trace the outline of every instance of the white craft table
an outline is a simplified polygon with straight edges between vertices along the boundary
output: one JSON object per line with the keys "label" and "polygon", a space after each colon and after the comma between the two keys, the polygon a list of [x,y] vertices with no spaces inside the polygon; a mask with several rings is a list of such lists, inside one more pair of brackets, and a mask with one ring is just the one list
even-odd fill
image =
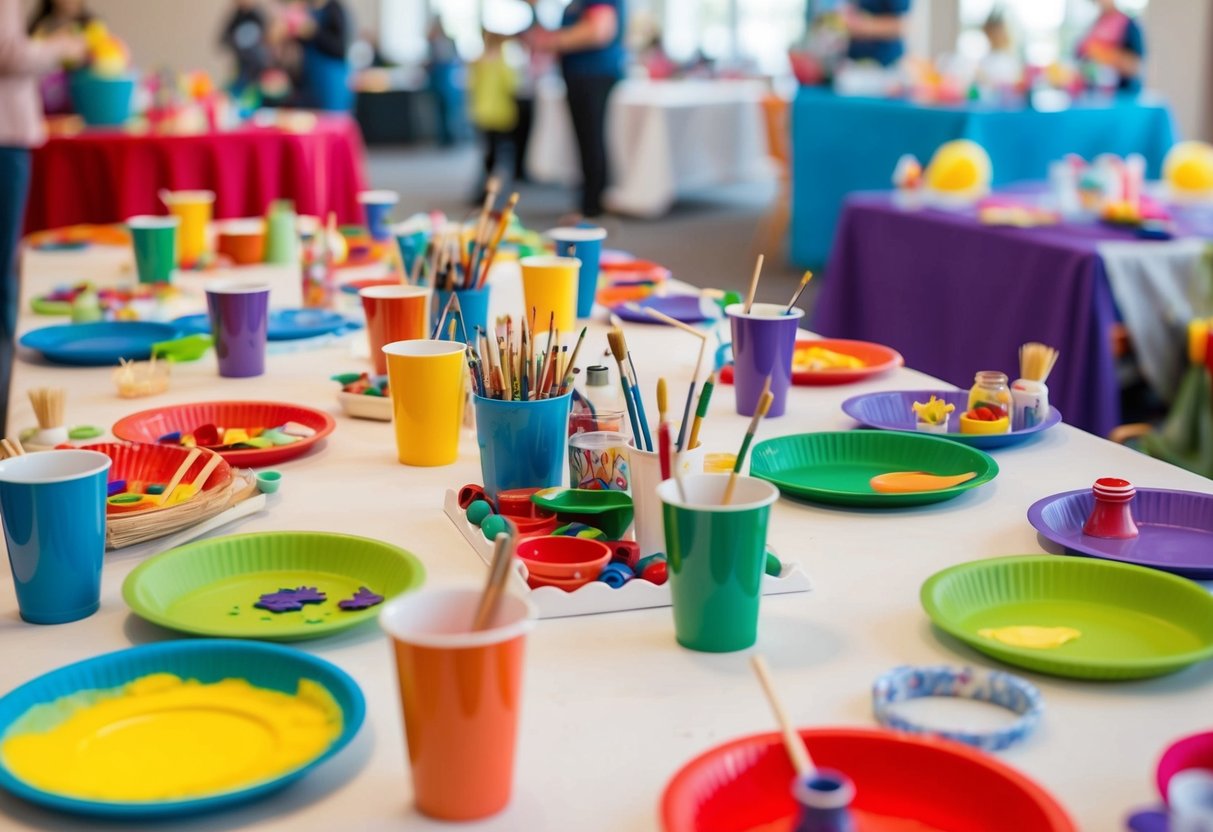
{"label": "white craft table", "polygon": [[[1213,491],[1211,482],[1063,425],[1031,444],[994,453],[1002,470],[995,482],[947,503],[915,510],[856,512],[781,501],[775,504],[769,539],[786,558],[800,561],[814,582],[813,592],[763,598],[759,639],[792,717],[801,725],[871,726],[869,688],[876,676],[897,664],[995,663],[934,633],[917,601],[921,582],[942,567],[978,558],[1042,551],[1025,515],[1028,504],[1049,493],[1088,486],[1098,476],[1115,473],[1143,486]],[[541,621],[529,642],[515,797],[503,815],[464,829],[639,832],[656,829],[659,798],[668,779],[690,758],[727,739],[772,729],[772,718],[749,669],[748,653],[717,655],[693,653],[675,645],[669,608]],[[329,374],[365,367],[363,334],[357,333],[321,349],[272,356],[262,379],[220,380],[212,357],[174,368],[170,392],[153,399],[126,401],[116,398],[107,369],[71,369],[17,360],[9,425],[14,430],[33,422],[25,389],[48,384],[67,386],[69,420],[108,426],[126,413],[158,404],[225,398],[263,398],[314,405],[336,414],[339,427],[320,450],[280,466],[285,482],[265,511],[226,529],[226,533],[291,529],[342,531],[381,538],[411,550],[427,565],[427,586],[481,583],[484,567],[442,511],[443,491],[480,478],[474,435],[465,431],[457,464],[443,468],[407,468],[396,463],[391,425],[341,417]],[[1175,737],[1208,728],[1213,662],[1170,677],[1131,683],[1086,683],[1026,674],[1043,691],[1047,714],[1029,742],[998,756],[1052,790],[1084,830],[1118,830],[1127,810],[1154,801],[1153,767],[1160,750]],[[221,830],[433,830],[453,828],[425,820],[412,809],[392,659],[384,636],[371,628],[296,645],[341,666],[358,680],[368,700],[368,719],[352,746],[291,789],[246,807],[152,829]],[[158,550],[154,543],[106,556],[101,610],[89,619],[55,627],[20,622],[7,567],[0,572],[0,692],[71,661],[176,636],[133,617],[120,599],[120,584],[141,558]],[[802,431],[850,428],[838,404],[858,391],[933,386],[934,380],[906,368],[867,383],[831,388],[793,388],[786,416],[761,424],[758,439]],[[696,352],[684,333],[658,326],[630,325],[626,333],[647,393],[663,372],[677,391],[690,375]],[[24,262],[26,295],[75,276],[105,281],[123,258],[96,248],[82,253],[28,254]],[[720,387],[703,430],[707,450],[735,450],[747,420],[734,414],[732,389]],[[95,828],[85,820],[56,815],[0,794],[0,828],[66,830]],[[516,312],[519,289],[513,269],[502,266],[492,280],[495,307]],[[607,346],[602,324],[587,335],[586,364]],[[50,323],[25,314],[21,330]]]}

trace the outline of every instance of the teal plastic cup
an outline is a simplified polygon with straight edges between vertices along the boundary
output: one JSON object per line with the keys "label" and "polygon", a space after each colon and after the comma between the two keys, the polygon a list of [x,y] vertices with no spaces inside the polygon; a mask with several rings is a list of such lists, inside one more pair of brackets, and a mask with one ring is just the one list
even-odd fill
{"label": "teal plastic cup", "polygon": [[445,338],[449,336],[448,328],[452,320],[456,320],[455,340],[469,339],[474,341],[476,326],[488,333],[490,285],[485,285],[476,289],[459,289],[453,290],[435,289],[433,302],[431,306],[431,329],[437,325],[453,293],[458,299],[460,312],[456,312],[453,307],[448,315],[443,334],[439,332],[438,337]]}
{"label": "teal plastic cup", "polygon": [[480,453],[484,490],[494,500],[499,492],[512,489],[556,487],[562,484],[566,468],[566,442],[571,393],[552,398],[526,401],[508,401],[485,398],[478,395],[474,396],[477,437]]}
{"label": "teal plastic cup", "polygon": [[177,231],[179,220],[176,216],[139,215],[128,219],[126,224],[131,234],[139,283],[145,284],[170,283],[176,263]]}
{"label": "teal plastic cup", "polygon": [[93,614],[99,608],[101,573],[105,546],[107,475],[112,463],[110,456],[98,452],[78,449],[48,451],[17,456],[0,461],[0,513],[21,618],[34,624],[57,624],[78,620]]}
{"label": "teal plastic cup", "polygon": [[676,639],[683,647],[704,652],[732,652],[752,647],[757,639],[759,605],[766,562],[766,545],[770,508],[779,496],[779,490],[769,482],[739,475],[730,505],[721,505],[729,474],[697,474],[682,478],[686,499],[682,499],[676,480],[665,480],[656,490],[663,507],[666,550]]}
{"label": "teal plastic cup", "polygon": [[600,258],[607,232],[601,227],[587,225],[581,226],[555,228],[546,233],[554,241],[557,255],[564,257],[574,257],[580,260],[577,302],[577,317],[582,320],[591,316],[597,293],[600,273]]}

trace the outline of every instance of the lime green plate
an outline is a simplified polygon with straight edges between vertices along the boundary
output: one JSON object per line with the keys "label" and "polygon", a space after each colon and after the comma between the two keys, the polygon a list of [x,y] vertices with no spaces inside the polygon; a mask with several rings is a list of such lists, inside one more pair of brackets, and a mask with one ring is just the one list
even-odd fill
{"label": "lime green plate", "polygon": [[[939,572],[927,580],[920,591],[923,606],[934,625],[977,650],[1009,664],[1053,675],[1087,679],[1133,679],[1164,675],[1213,657],[1213,596],[1190,580],[1147,568],[1099,560],[1044,555],[999,558],[961,564]],[[1014,626],[1071,627],[1082,635],[1056,648],[1040,649],[1012,646],[977,634],[980,629]]]}
{"label": "lime green plate", "polygon": [[[164,627],[196,635],[283,641],[322,637],[376,618],[380,606],[357,611],[341,610],[337,602],[350,598],[363,586],[387,599],[420,586],[424,579],[424,567],[414,555],[390,544],[362,537],[320,532],[268,532],[222,537],[190,544],[151,558],[132,571],[123,584],[123,599],[138,616]],[[304,586],[317,588],[328,596],[321,604],[304,604],[300,611],[275,613],[254,607],[261,595]]]}
{"label": "lime green plate", "polygon": [[[763,441],[753,449],[750,475],[773,482],[783,494],[832,505],[881,508],[924,505],[948,500],[994,479],[999,469],[992,457],[976,449],[939,437],[883,431],[858,430],[791,435]],[[874,475],[899,471],[921,471],[942,476],[976,471],[975,478],[959,485],[939,490],[911,493],[877,493],[868,483]]]}

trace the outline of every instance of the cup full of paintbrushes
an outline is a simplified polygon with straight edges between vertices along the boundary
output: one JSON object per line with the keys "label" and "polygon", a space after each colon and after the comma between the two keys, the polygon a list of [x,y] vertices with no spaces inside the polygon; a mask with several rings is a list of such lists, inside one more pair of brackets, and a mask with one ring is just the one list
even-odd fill
{"label": "cup full of paintbrushes", "polygon": [[[431,311],[430,328],[436,327],[443,313],[447,312],[447,328],[452,320],[456,323],[456,336],[461,339],[472,335],[477,329],[488,331],[490,295],[491,283],[477,288],[465,288],[447,289],[440,287],[435,289]],[[458,309],[451,302],[452,294],[456,297]]]}
{"label": "cup full of paintbrushes", "polygon": [[524,296],[524,305],[527,310],[534,310],[539,328],[550,322],[558,331],[567,332],[572,330],[578,316],[578,290],[581,262],[578,258],[542,255],[522,258],[520,262]]}
{"label": "cup full of paintbrushes", "polygon": [[725,312],[730,321],[734,359],[734,382],[736,409],[740,415],[753,416],[768,376],[773,399],[768,417],[779,417],[785,412],[787,395],[792,379],[792,364],[797,332],[804,311],[794,306],[789,312],[785,305],[754,302],[747,313],[744,303],[727,306]]}
{"label": "cup full of paintbrushes", "polygon": [[553,397],[528,400],[502,400],[476,395],[474,399],[477,437],[480,453],[484,489],[491,499],[501,491],[519,488],[543,488],[560,486],[564,479],[567,425],[570,405],[570,392]]}
{"label": "cup full of paintbrushes", "polygon": [[392,404],[392,418],[399,463],[415,466],[442,466],[456,462],[466,386],[465,345],[456,341],[416,339],[391,343],[381,348],[387,359],[387,372]]}
{"label": "cup full of paintbrushes", "polygon": [[537,611],[527,600],[502,592],[494,615],[483,629],[474,629],[473,622],[481,600],[481,589],[418,590],[386,604],[379,623],[392,639],[416,809],[427,816],[446,821],[466,821],[492,816],[506,807],[511,796],[521,702],[526,638],[534,626]]}
{"label": "cup full of paintbrushes", "polygon": [[[658,488],[663,481],[660,456],[657,451],[638,450],[633,440],[628,449],[628,469],[631,491],[633,497],[635,538],[639,546],[642,557],[666,552],[666,547],[662,504],[657,496]],[[702,473],[704,464],[704,449],[702,445],[674,455],[671,471],[682,477]]]}
{"label": "cup full of paintbrushes", "polygon": [[401,285],[370,286],[360,290],[359,294],[366,317],[366,328],[372,362],[377,376],[387,373],[387,357],[383,350],[384,346],[395,342],[428,338],[430,325],[428,311],[431,300],[429,287]]}
{"label": "cup full of paintbrushes", "polygon": [[664,533],[676,639],[685,648],[708,652],[729,652],[750,648],[756,641],[770,510],[780,493],[771,483],[746,476],[737,476],[730,502],[723,503],[731,474],[692,474],[679,481],[670,479],[657,486],[664,519]]}
{"label": "cup full of paintbrushes", "polygon": [[607,235],[606,229],[596,226],[585,226],[563,227],[550,230],[545,234],[554,241],[557,255],[563,257],[574,257],[580,261],[578,283],[577,306],[577,317],[583,319],[591,316],[598,288],[601,252]]}

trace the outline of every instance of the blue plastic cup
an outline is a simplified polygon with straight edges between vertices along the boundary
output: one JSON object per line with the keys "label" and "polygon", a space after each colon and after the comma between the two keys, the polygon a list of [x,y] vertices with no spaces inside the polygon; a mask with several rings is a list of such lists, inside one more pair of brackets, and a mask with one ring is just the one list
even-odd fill
{"label": "blue plastic cup", "polygon": [[84,450],[55,450],[13,457],[0,462],[0,512],[21,618],[34,624],[58,624],[82,619],[96,612],[100,603],[100,580],[105,545],[107,476],[112,460],[105,454]]}
{"label": "blue plastic cup", "polygon": [[575,257],[581,261],[578,290],[577,318],[587,318],[591,315],[597,292],[599,278],[601,253],[607,233],[605,229],[596,226],[558,227],[546,233],[555,243],[557,256]]}
{"label": "blue plastic cup", "polygon": [[419,256],[423,256],[428,242],[428,233],[421,230],[395,234],[396,240],[402,263],[406,275],[412,275],[414,266]]}
{"label": "blue plastic cup", "polygon": [[399,200],[399,196],[396,192],[387,190],[360,191],[357,196],[359,203],[363,206],[366,225],[371,237],[376,241],[386,241],[393,237],[389,222],[390,213]]}
{"label": "blue plastic cup", "polygon": [[[469,339],[475,339],[475,326],[488,331],[490,286],[486,285],[478,289],[460,289],[452,290],[458,299],[462,315],[462,326],[457,322],[455,332],[455,340],[463,340],[465,336]],[[452,291],[436,289],[431,307],[431,330],[436,326],[450,298]],[[452,309],[443,328],[448,328],[451,320],[459,320],[461,316]],[[439,333],[439,338],[446,338],[447,334]]]}
{"label": "blue plastic cup", "polygon": [[556,398],[525,401],[506,401],[474,396],[476,425],[484,488],[490,499],[496,499],[498,492],[519,488],[541,488],[561,486],[566,467],[566,443],[571,394],[567,393]]}

